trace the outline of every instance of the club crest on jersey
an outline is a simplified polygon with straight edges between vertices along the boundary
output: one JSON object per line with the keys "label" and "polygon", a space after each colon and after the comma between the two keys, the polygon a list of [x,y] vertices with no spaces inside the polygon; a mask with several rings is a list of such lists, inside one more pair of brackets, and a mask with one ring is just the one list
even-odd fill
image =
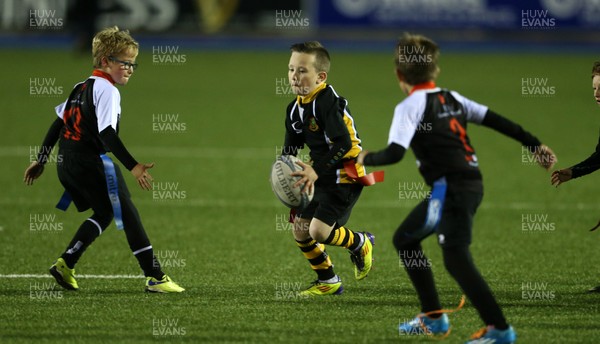
{"label": "club crest on jersey", "polygon": [[308,127],[310,131],[315,132],[319,130],[319,127],[317,123],[316,124],[316,119],[314,117],[310,117],[309,122],[309,127]]}

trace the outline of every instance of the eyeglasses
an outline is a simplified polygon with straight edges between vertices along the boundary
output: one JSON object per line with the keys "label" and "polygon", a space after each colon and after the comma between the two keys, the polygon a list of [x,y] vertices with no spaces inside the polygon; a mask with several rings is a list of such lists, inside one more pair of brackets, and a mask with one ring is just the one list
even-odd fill
{"label": "eyeglasses", "polygon": [[111,56],[110,56],[107,58],[111,61],[119,63],[122,65],[123,69],[129,69],[136,70],[138,66],[138,64],[136,63],[132,63],[130,62],[117,59],[115,57]]}

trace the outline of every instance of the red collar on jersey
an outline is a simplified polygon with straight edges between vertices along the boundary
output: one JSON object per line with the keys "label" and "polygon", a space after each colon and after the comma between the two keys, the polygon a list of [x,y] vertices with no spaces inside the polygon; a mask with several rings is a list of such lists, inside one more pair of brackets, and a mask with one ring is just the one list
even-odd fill
{"label": "red collar on jersey", "polygon": [[431,81],[429,81],[427,82],[422,83],[412,86],[414,87],[410,90],[409,95],[418,90],[428,89],[432,89],[436,87],[436,86],[435,82]]}
{"label": "red collar on jersey", "polygon": [[115,84],[115,82],[109,74],[103,71],[96,69],[95,69],[92,74],[92,76],[97,76],[103,78],[107,80],[113,85]]}

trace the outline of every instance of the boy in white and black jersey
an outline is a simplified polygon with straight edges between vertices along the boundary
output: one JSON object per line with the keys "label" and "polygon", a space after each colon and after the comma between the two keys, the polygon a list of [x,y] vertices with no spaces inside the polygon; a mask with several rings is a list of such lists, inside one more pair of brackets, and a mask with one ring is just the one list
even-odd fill
{"label": "boy in white and black jersey", "polygon": [[83,222],[65,251],[49,270],[59,285],[69,290],[78,290],[74,267],[85,250],[109,225],[114,218],[118,228],[124,230],[130,247],[146,277],[146,290],[152,292],[180,292],[184,290],[163,273],[142,224],[137,210],[132,201],[120,169],[105,153],[110,152],[130,171],[142,189],[151,190],[152,176],[146,171],[155,165],[138,163],[127,150],[118,136],[119,123],[121,114],[120,94],[115,84],[126,85],[137,66],[135,60],[138,54],[138,43],[126,32],[112,26],[101,31],[93,38],[92,49],[94,64],[92,76],[76,85],[65,102],[55,108],[57,117],[51,126],[44,140],[37,158],[25,171],[24,181],[29,186],[41,175],[49,155],[58,140],[60,161],[57,166],[58,176],[66,191],[57,207],[65,210],[72,201],[80,212],[92,208],[93,215]]}
{"label": "boy in white and black jersey", "polygon": [[439,52],[437,45],[428,38],[417,35],[405,34],[398,43],[395,56],[396,72],[401,90],[409,96],[396,106],[386,149],[373,153],[362,151],[358,158],[358,162],[368,166],[392,164],[401,160],[408,148],[412,149],[416,157],[420,172],[428,185],[432,186],[431,197],[424,200],[414,208],[394,234],[394,244],[418,295],[421,305],[421,313],[414,320],[399,325],[399,331],[408,334],[422,334],[447,335],[449,331],[448,311],[442,310],[431,269],[411,264],[410,259],[427,259],[422,250],[421,241],[432,234],[436,234],[443,253],[445,267],[459,285],[478,312],[486,327],[474,334],[468,343],[513,343],[516,339],[515,332],[507,322],[489,287],[475,266],[469,250],[473,218],[483,196],[482,180],[475,151],[466,132],[467,123],[471,122],[492,128],[518,141],[535,155],[540,165],[547,169],[551,168],[555,160],[554,154],[534,136],[515,123],[499,115],[482,105],[468,99],[455,92],[437,87],[435,83],[439,70],[437,63]]}

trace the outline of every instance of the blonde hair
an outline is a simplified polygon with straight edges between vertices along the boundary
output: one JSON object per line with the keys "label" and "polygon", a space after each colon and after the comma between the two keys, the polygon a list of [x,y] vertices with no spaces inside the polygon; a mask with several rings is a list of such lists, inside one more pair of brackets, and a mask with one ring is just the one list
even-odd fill
{"label": "blonde hair", "polygon": [[102,64],[101,63],[102,58],[121,54],[131,49],[136,51],[140,48],[138,42],[133,39],[128,30],[121,30],[116,26],[108,27],[102,30],[95,35],[92,42],[92,51],[94,68],[100,68]]}
{"label": "blonde hair", "polygon": [[414,85],[434,80],[436,79],[439,73],[438,60],[440,51],[436,43],[425,36],[412,34],[404,33],[400,38],[396,46],[395,59],[396,68],[404,77],[407,83]]}

